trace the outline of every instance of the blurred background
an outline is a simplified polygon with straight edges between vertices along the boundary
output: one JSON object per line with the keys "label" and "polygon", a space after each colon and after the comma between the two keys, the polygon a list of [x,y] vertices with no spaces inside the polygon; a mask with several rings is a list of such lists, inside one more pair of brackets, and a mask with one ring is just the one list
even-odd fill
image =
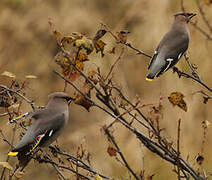
{"label": "blurred background", "polygon": [[[56,43],[48,23],[49,17],[53,22],[57,30],[67,35],[73,32],[81,32],[91,38],[100,27],[101,22],[107,24],[114,32],[126,29],[130,31],[128,40],[135,47],[147,53],[152,55],[162,37],[168,30],[172,23],[174,13],[181,11],[180,0],[118,0],[114,1],[110,0],[66,0],[62,1],[56,0],[0,0],[0,74],[6,71],[14,73],[19,81],[25,80],[25,76],[31,74],[37,76],[37,79],[30,79],[26,94],[29,99],[33,99],[37,105],[45,105],[49,93],[63,90],[64,82],[51,71],[55,69],[61,69],[54,63],[54,57],[58,51]],[[165,129],[165,136],[176,143],[178,118],[182,118],[181,141],[181,152],[184,157],[189,156],[190,164],[197,168],[195,159],[200,151],[203,137],[202,121],[206,120],[211,122],[212,112],[212,106],[211,101],[204,105],[201,94],[194,94],[194,92],[205,89],[195,82],[189,79],[180,78],[170,71],[151,83],[145,81],[149,59],[141,55],[137,55],[131,49],[127,49],[123,57],[114,71],[115,79],[123,88],[125,94],[132,100],[138,95],[144,104],[158,104],[160,96],[167,97],[171,92],[180,91],[185,95],[185,100],[188,106],[187,113],[171,105],[166,97],[162,103],[164,107],[161,124]],[[89,113],[83,108],[73,104],[70,108],[71,115],[68,126],[57,142],[63,150],[76,155],[77,148],[81,143],[91,155],[91,161],[93,168],[105,175],[120,179],[129,177],[128,172],[113,158],[108,155],[107,150],[108,143],[105,136],[100,130],[103,125],[112,122],[111,118],[92,106]],[[144,146],[137,141],[135,137],[119,125],[114,127],[114,134],[131,167],[137,172],[144,168],[146,173],[155,174],[154,179],[160,180],[165,179],[176,179],[176,175],[172,172],[173,166],[146,150]],[[198,72],[204,82],[211,87],[212,51],[212,41],[208,40],[192,26],[190,26],[191,38],[188,54],[190,61],[198,66]],[[98,65],[104,74],[109,70],[111,65],[116,59],[119,54],[107,55],[107,51],[111,50],[115,42],[107,33],[102,39],[107,43],[105,50],[105,57],[101,58],[99,54],[92,55],[92,60],[87,63],[85,69],[91,70]],[[31,162],[23,179],[50,179],[57,179],[55,170],[48,165]],[[204,148],[204,161],[203,166],[207,171],[211,171],[212,151],[212,134],[209,127]],[[8,119],[5,117],[0,119],[0,127],[9,139],[13,128],[5,125]],[[195,0],[183,2],[187,12],[198,13],[198,9]],[[0,161],[6,161],[8,146],[5,142],[0,141]],[[206,5],[204,1],[200,1],[206,14],[207,19],[212,20],[212,5]],[[199,14],[192,19],[207,32],[208,30]],[[9,85],[11,78],[0,75],[0,84]],[[190,73],[184,59],[177,66],[184,71]],[[23,102],[22,113],[30,111],[31,107]],[[74,94],[73,90],[69,88],[68,93]],[[15,157],[9,162],[16,162]],[[73,178],[72,173],[67,176]],[[143,113],[148,113],[146,108]],[[17,144],[18,137],[14,140]],[[1,114],[4,109],[0,109]]]}

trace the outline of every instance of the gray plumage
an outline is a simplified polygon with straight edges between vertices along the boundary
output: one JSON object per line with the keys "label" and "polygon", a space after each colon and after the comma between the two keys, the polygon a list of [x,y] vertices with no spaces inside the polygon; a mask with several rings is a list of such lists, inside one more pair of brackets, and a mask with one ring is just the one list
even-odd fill
{"label": "gray plumage", "polygon": [[[70,101],[73,100],[72,98],[65,93],[61,92],[56,92],[49,95],[49,101],[45,108],[41,109],[31,112],[31,117],[35,119],[33,123],[29,128],[26,133],[21,140],[13,150],[8,155],[15,156],[14,152],[15,153],[20,153],[25,150],[27,146],[32,146],[25,151],[31,151],[31,150],[36,148],[39,146],[41,147],[50,145],[53,141],[57,139],[64,127],[67,123],[69,118],[69,110],[68,106]],[[40,140],[39,142],[37,141]]]}
{"label": "gray plumage", "polygon": [[158,77],[169,69],[173,67],[181,58],[185,53],[188,48],[189,43],[190,35],[189,29],[187,24],[193,16],[197,15],[196,14],[190,13],[178,13],[174,15],[174,21],[170,29],[164,36],[156,49],[154,54],[148,66],[148,69],[152,68],[146,78],[147,81],[152,81],[156,75],[157,78]]}

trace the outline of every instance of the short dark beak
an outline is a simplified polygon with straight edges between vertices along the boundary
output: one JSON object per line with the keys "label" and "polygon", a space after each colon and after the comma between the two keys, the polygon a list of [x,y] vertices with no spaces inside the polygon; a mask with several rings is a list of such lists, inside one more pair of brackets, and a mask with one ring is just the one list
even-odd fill
{"label": "short dark beak", "polygon": [[69,97],[66,99],[68,103],[68,105],[77,98],[71,97]]}
{"label": "short dark beak", "polygon": [[193,13],[189,15],[189,19],[191,19],[193,17],[197,15],[198,14]]}

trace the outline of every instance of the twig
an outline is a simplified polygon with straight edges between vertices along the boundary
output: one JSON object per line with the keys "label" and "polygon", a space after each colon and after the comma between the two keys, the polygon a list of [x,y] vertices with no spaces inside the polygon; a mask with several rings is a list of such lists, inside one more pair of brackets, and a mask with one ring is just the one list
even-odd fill
{"label": "twig", "polygon": [[180,152],[180,129],[181,119],[178,120],[178,124],[177,139],[177,156],[178,154],[177,161],[177,168],[178,180],[182,179],[181,178],[180,173],[180,165],[179,167],[180,159],[179,160]]}
{"label": "twig", "polygon": [[123,161],[125,166],[130,172],[134,177],[135,179],[139,180],[139,179],[136,174],[132,169],[126,160],[118,145],[115,140],[115,139],[110,133],[108,129],[109,128],[104,128],[104,131],[105,133],[115,146],[116,148],[116,150],[120,156]]}
{"label": "twig", "polygon": [[78,166],[96,175],[97,174],[101,177],[106,179],[110,179],[110,178],[103,175],[95,171],[88,165],[80,159],[75,157],[72,155],[67,153],[60,150],[54,146],[50,145],[49,148],[53,150],[55,152],[62,155],[67,157],[72,160],[78,163]]}
{"label": "twig", "polygon": [[105,81],[108,79],[112,72],[115,66],[121,59],[124,53],[124,48],[122,48],[121,52],[117,59],[111,67],[109,72],[104,80]]}
{"label": "twig", "polygon": [[212,41],[212,38],[207,32],[197,25],[197,23],[191,22],[189,23],[202,34],[209,40]]}
{"label": "twig", "polygon": [[92,180],[90,178],[82,174],[67,166],[66,166],[59,164],[56,162],[48,158],[49,159],[39,159],[38,161],[41,163],[48,163],[53,165],[59,168],[65,169],[70,171],[73,172],[73,173],[78,175],[88,180]]}
{"label": "twig", "polygon": [[20,93],[5,86],[0,84],[0,88],[2,88],[10,92],[12,92],[16,94],[20,97],[25,101],[30,104],[33,110],[35,109],[34,102],[30,100]]}
{"label": "twig", "polygon": [[212,92],[212,88],[211,88],[204,83],[204,82],[197,78],[184,72],[180,71],[177,67],[173,67],[173,70],[175,73],[176,71],[180,79],[181,75],[182,76],[186,78],[189,78],[197,82],[203,86],[211,92]]}
{"label": "twig", "polygon": [[206,25],[212,34],[212,27],[209,22],[205,15],[205,14],[201,6],[200,7],[200,3],[199,0],[196,0],[196,3],[201,16]]}

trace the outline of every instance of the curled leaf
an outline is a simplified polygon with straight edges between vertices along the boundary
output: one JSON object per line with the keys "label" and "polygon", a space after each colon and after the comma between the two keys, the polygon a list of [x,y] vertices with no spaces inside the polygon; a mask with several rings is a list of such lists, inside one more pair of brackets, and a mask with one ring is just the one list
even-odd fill
{"label": "curled leaf", "polygon": [[178,107],[182,109],[186,112],[187,112],[187,106],[185,101],[183,100],[184,96],[181,92],[172,92],[168,98],[171,104],[172,102],[173,106],[177,105]]}

